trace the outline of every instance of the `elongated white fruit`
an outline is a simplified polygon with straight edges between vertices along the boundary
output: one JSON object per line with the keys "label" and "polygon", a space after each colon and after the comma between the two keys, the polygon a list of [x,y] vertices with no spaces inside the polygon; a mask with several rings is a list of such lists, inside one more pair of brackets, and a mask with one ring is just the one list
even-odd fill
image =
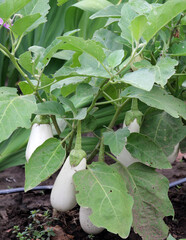
{"label": "elongated white fruit", "polygon": [[174,150],[171,155],[168,156],[168,159],[170,163],[173,163],[175,161],[178,154],[179,148],[179,143],[175,145]]}
{"label": "elongated white fruit", "polygon": [[76,206],[77,202],[76,203],[75,191],[75,187],[73,181],[73,174],[77,172],[77,171],[84,170],[86,167],[86,160],[84,157],[81,161],[76,167],[71,166],[70,163],[70,157],[68,157],[65,162],[58,175],[53,186],[51,193],[50,199],[52,207],[59,211],[64,212],[70,210]]}
{"label": "elongated white fruit", "polygon": [[86,233],[95,235],[100,233],[105,229],[101,227],[97,227],[93,224],[92,223],[89,218],[89,217],[92,213],[92,210],[90,208],[84,207],[80,207],[79,216],[80,223],[81,227]]}
{"label": "elongated white fruit", "polygon": [[[126,167],[127,167],[134,163],[134,162],[138,162],[138,159],[133,158],[131,154],[128,151],[124,145],[123,151],[122,149],[121,153],[118,155],[117,159]],[[131,133],[135,132],[139,133],[140,127],[137,121],[137,119],[133,119],[135,120],[129,125],[128,124],[128,128],[130,132]],[[125,122],[123,125],[123,128],[126,127]]]}
{"label": "elongated white fruit", "polygon": [[48,139],[53,137],[51,125],[49,124],[42,124],[34,123],[32,126],[30,135],[26,150],[26,160],[28,161],[30,158],[33,152]]}

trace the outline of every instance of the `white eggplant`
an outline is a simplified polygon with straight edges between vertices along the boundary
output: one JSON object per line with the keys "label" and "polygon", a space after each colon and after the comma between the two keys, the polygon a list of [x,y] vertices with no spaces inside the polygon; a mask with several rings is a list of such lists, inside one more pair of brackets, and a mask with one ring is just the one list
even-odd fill
{"label": "white eggplant", "polygon": [[92,210],[90,208],[84,207],[80,207],[79,216],[80,223],[81,227],[84,231],[85,232],[89,234],[95,235],[100,233],[105,229],[101,227],[97,227],[93,224],[92,223],[89,218],[89,217],[92,213]]}
{"label": "white eggplant", "polygon": [[[117,159],[126,167],[127,167],[134,163],[134,162],[138,162],[138,159],[133,158],[132,155],[128,151],[124,145],[123,151],[122,149],[121,153],[118,155]],[[130,132],[131,133],[135,132],[139,133],[140,127],[137,121],[137,119],[133,119],[135,120],[129,125],[128,124],[128,128]],[[123,125],[123,128],[126,127],[125,122]]]}
{"label": "white eggplant", "polygon": [[50,124],[42,124],[34,123],[32,126],[30,135],[28,143],[26,149],[26,159],[28,162],[33,152],[48,139],[53,137],[52,129]]}
{"label": "white eggplant", "polygon": [[172,153],[172,155],[171,153],[168,157],[169,162],[172,163],[175,161],[178,154],[179,148],[179,144],[180,143],[176,144]]}
{"label": "white eggplant", "polygon": [[86,160],[84,157],[78,165],[74,167],[70,165],[70,157],[68,157],[65,162],[58,175],[53,186],[51,193],[50,199],[52,207],[57,210],[63,212],[70,210],[76,206],[77,202],[76,203],[75,191],[75,187],[73,181],[73,175],[78,171],[86,169]]}

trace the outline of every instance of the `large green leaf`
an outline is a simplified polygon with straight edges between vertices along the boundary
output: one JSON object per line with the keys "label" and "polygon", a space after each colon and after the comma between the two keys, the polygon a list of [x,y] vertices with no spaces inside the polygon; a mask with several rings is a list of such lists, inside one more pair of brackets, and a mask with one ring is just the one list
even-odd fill
{"label": "large green leaf", "polygon": [[140,133],[131,133],[129,137],[127,139],[127,143],[126,147],[133,157],[148,165],[149,166],[156,168],[162,169],[163,168],[171,168],[171,165],[168,160],[166,156],[163,151],[158,144],[157,144],[151,139],[147,136]]}
{"label": "large green leaf", "polygon": [[186,135],[186,127],[184,127],[182,122],[181,119],[177,119],[172,117],[168,114],[166,112],[154,111],[145,116],[145,118],[140,129],[140,132],[148,136],[157,144],[163,149],[164,153],[168,156],[173,152],[174,146],[182,140]]}
{"label": "large green leaf", "polygon": [[96,59],[89,55],[85,53],[84,53],[79,57],[79,61],[81,65],[81,67],[75,67],[73,68],[69,66],[64,66],[57,71],[54,75],[54,77],[58,80],[60,80],[64,78],[64,77],[77,76],[89,76],[96,77],[109,78],[110,76],[106,70],[103,67]]}
{"label": "large green leaf", "polygon": [[38,13],[35,14],[23,17],[17,20],[11,28],[11,29],[14,33],[15,34],[18,36],[22,35],[23,33],[27,31],[32,24],[38,20],[38,19],[42,16]]}
{"label": "large green leaf", "polygon": [[58,141],[60,140],[53,138],[51,138],[46,141],[40,146],[36,149],[29,160],[29,162],[25,164],[25,192],[33,188],[49,177],[60,168],[65,158],[65,149],[62,148],[61,141]]}
{"label": "large green leaf", "polygon": [[155,80],[155,73],[153,69],[151,68],[142,68],[133,72],[125,74],[120,80],[119,78],[119,80],[134,86],[141,89],[148,91],[150,91],[152,88],[154,84]]}
{"label": "large green leaf", "polygon": [[71,36],[63,36],[58,38],[63,41],[64,45],[64,47],[63,48],[67,50],[72,50],[76,51],[85,52],[95,58],[100,62],[102,63],[103,62],[105,58],[105,54],[103,49],[100,43],[95,41],[96,40],[85,40],[82,38]]}
{"label": "large green leaf", "polygon": [[175,17],[180,13],[184,11],[186,8],[185,0],[169,0],[164,4],[158,7],[152,9],[148,17],[148,24],[143,34],[144,39],[148,42],[158,31]]}
{"label": "large green leaf", "polygon": [[18,96],[16,92],[17,90],[13,88],[2,87],[1,89],[0,87],[0,125],[1,127],[0,142],[8,138],[12,133],[15,130],[19,127],[25,128],[29,128],[31,124],[30,120],[31,116],[32,113],[35,112],[36,108],[35,98],[33,95],[19,96]]}
{"label": "large green leaf", "polygon": [[0,162],[5,158],[10,155],[18,151],[24,147],[27,143],[30,133],[30,129],[20,128],[17,129],[17,130],[13,132],[13,133],[9,138],[4,141],[0,143]]}
{"label": "large green leaf", "polygon": [[178,63],[179,62],[174,59],[172,59],[167,57],[165,58],[161,58],[154,67],[155,73],[155,82],[159,84],[163,87],[167,82],[167,81],[175,72],[175,68],[174,68]]}
{"label": "large green leaf", "polygon": [[41,15],[39,19],[34,22],[31,26],[27,28],[26,32],[29,32],[36,28],[41,24],[46,22],[47,21],[46,16],[47,15],[50,8],[49,4],[49,0],[33,0],[23,8],[20,12],[23,16],[28,16],[32,15],[39,14]]}
{"label": "large green leaf", "polygon": [[86,78],[84,77],[80,77],[76,76],[78,77],[72,77],[64,79],[53,84],[50,89],[51,89],[52,92],[55,89],[61,88],[61,92],[64,97],[68,96],[68,95],[76,90],[76,87],[81,83],[90,81]]}
{"label": "large green leaf", "polygon": [[102,9],[111,5],[112,5],[109,1],[105,0],[97,0],[91,1],[93,0],[83,0],[81,1],[80,1],[74,4],[73,6],[77,7],[85,11],[95,12],[100,10],[101,9]]}
{"label": "large green leaf", "polygon": [[38,108],[35,113],[41,115],[55,115],[59,117],[63,116],[65,112],[64,108],[63,108],[62,104],[59,103],[54,101],[45,101],[47,102],[39,103],[37,105]]}
{"label": "large green leaf", "polygon": [[168,113],[172,116],[176,118],[178,118],[180,116],[186,119],[186,108],[185,103],[181,100],[170,95],[165,91],[162,89],[156,86],[154,86],[152,90],[149,92],[133,87],[129,87],[124,90],[121,94],[121,96],[126,97],[133,98],[137,98],[148,105],[155,108],[166,111]]}
{"label": "large green leaf", "polygon": [[133,199],[128,193],[125,183],[122,178],[117,171],[113,169],[109,166],[104,163],[99,162],[90,164],[87,170],[80,171],[74,174],[73,178],[74,180],[77,192],[76,198],[79,205],[84,207],[88,207],[92,209],[92,214],[90,217],[90,219],[94,225],[105,228],[109,231],[120,235],[121,237],[126,238],[129,234],[132,222],[132,213]]}
{"label": "large green leaf", "polygon": [[122,8],[121,11],[121,19],[118,24],[121,29],[122,33],[121,32],[121,37],[125,39],[130,43],[132,43],[132,34],[130,28],[132,20],[137,16],[137,14],[132,8],[129,3],[125,3]]}
{"label": "large green leaf", "polygon": [[140,235],[144,240],[162,240],[166,238],[168,234],[168,226],[164,223],[163,218],[166,216],[174,216],[174,211],[172,205],[168,197],[168,193],[169,185],[168,179],[151,168],[139,163],[133,163],[128,169],[133,179],[133,183],[128,180],[128,185],[135,185],[135,190],[131,193],[134,198],[133,217],[133,225],[134,231]]}
{"label": "large green leaf", "polygon": [[4,2],[0,4],[0,17],[5,21],[9,19],[12,15],[16,13],[21,9],[32,0],[18,0],[14,1],[10,0],[5,0]]}
{"label": "large green leaf", "polygon": [[106,61],[110,68],[111,67],[113,69],[120,64],[124,56],[124,51],[122,50],[116,50],[112,52],[111,53],[106,59]]}
{"label": "large green leaf", "polygon": [[184,42],[178,43],[173,44],[170,50],[171,50],[171,56],[186,56],[186,41],[182,41]]}
{"label": "large green leaf", "polygon": [[25,164],[26,160],[25,155],[25,148],[21,149],[19,151],[15,152],[12,154],[2,159],[2,161],[0,158],[0,171],[2,171],[6,169],[11,167]]}
{"label": "large green leaf", "polygon": [[117,131],[111,131],[103,133],[104,139],[104,144],[109,146],[110,149],[112,153],[116,156],[118,156],[122,150],[125,144],[126,138],[127,137],[129,136],[130,132],[127,127],[122,129],[118,129]]}
{"label": "large green leaf", "polygon": [[27,51],[25,52],[19,56],[19,64],[27,71],[32,74],[37,73],[37,70],[35,70],[35,64],[32,58],[32,55],[30,51]]}
{"label": "large green leaf", "polygon": [[123,44],[119,42],[119,39],[120,37],[111,31],[110,31],[107,29],[101,29],[97,30],[94,34],[93,39],[95,39],[97,41],[98,41],[106,48],[113,51],[117,50],[121,50],[122,49],[123,51]]}
{"label": "large green leaf", "polygon": [[131,21],[131,31],[134,39],[138,42],[140,39],[144,31],[147,24],[147,19],[145,15],[140,15],[136,17]]}
{"label": "large green leaf", "polygon": [[93,19],[101,17],[110,17],[117,18],[118,16],[118,19],[121,15],[121,5],[113,5],[106,7],[97,12],[92,15],[91,15],[90,19]]}

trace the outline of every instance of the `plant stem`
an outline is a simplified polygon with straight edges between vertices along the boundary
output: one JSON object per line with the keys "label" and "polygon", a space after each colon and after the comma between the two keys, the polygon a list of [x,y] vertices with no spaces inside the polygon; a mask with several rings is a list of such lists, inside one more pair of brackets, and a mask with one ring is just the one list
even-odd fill
{"label": "plant stem", "polygon": [[87,111],[87,114],[93,109],[96,103],[96,102],[102,93],[103,90],[105,90],[101,88],[104,88],[108,85],[106,84],[110,84],[108,82],[109,80],[106,81],[104,81],[100,87],[100,88],[97,94],[94,98],[92,102]]}
{"label": "plant stem", "polygon": [[98,142],[96,146],[87,159],[87,163],[88,163],[96,156],[99,151],[100,142]]}
{"label": "plant stem", "polygon": [[107,155],[113,159],[114,161],[119,162],[119,160],[111,154],[107,152],[105,152],[106,154]]}
{"label": "plant stem", "polygon": [[130,101],[130,99],[128,99],[118,107],[108,127],[109,128],[111,128],[109,129],[113,128],[114,125],[117,119],[123,108],[128,101]]}
{"label": "plant stem", "polygon": [[35,91],[35,87],[28,77],[27,74],[25,74],[18,64],[15,58],[15,56],[10,53],[9,50],[0,43],[0,50],[1,50],[6,53],[6,54],[10,59],[11,61],[19,72],[26,80],[29,84],[30,86],[33,90],[34,91]]}
{"label": "plant stem", "polygon": [[58,125],[55,115],[51,115],[51,118],[55,128],[58,135],[60,136],[61,132],[61,131]]}
{"label": "plant stem", "polygon": [[99,162],[104,162],[104,149],[105,151],[104,144],[104,138],[102,135],[100,142],[99,154],[98,159]]}
{"label": "plant stem", "polygon": [[131,110],[133,111],[137,111],[138,109],[138,99],[134,98],[132,99],[132,103]]}
{"label": "plant stem", "polygon": [[126,68],[130,65],[134,58],[141,54],[141,53],[145,47],[147,45],[145,44],[144,44],[141,50],[136,54],[137,50],[139,46],[135,46],[137,47],[133,50],[130,60],[129,59],[128,63],[125,64],[122,69],[117,72],[116,75],[118,75]]}
{"label": "plant stem", "polygon": [[78,120],[77,127],[77,132],[75,146],[75,150],[81,150],[81,120]]}
{"label": "plant stem", "polygon": [[[130,101],[130,99],[128,99],[118,107],[108,127],[108,128],[112,128],[114,125],[117,119],[123,108],[128,101]],[[87,160],[87,162],[89,162],[96,156],[99,151],[100,143],[101,145],[102,137],[99,142],[98,142],[96,146],[89,156]]]}
{"label": "plant stem", "polygon": [[62,144],[73,134],[73,130],[61,141],[61,145]]}
{"label": "plant stem", "polygon": [[[122,99],[123,98],[120,98],[116,99],[104,102],[99,102],[95,104],[95,106],[100,105],[104,105],[117,102],[118,101]],[[116,105],[116,104],[115,103],[115,105]]]}

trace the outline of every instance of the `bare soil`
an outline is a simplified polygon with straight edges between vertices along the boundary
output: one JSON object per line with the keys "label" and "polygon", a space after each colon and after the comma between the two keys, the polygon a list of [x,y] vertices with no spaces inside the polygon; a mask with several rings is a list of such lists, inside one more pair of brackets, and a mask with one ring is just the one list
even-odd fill
{"label": "bare soil", "polygon": [[[79,240],[87,240],[91,239],[98,240],[118,240],[122,239],[117,235],[110,233],[105,230],[100,234],[96,236],[90,236],[81,229],[78,216],[78,207],[68,212],[58,215],[55,214],[55,219],[50,203],[50,190],[45,191],[37,191],[25,193],[24,192],[6,195],[0,195],[0,240],[17,239],[15,234],[13,232],[13,228],[16,224],[20,226],[20,232],[24,231],[25,227],[33,220],[29,218],[31,210],[39,210],[38,217],[43,225],[45,220],[45,218],[41,216],[47,209],[51,215],[53,214],[52,222],[50,220],[50,227],[53,227],[56,236],[51,238],[53,240],[66,240],[70,239]],[[177,239],[186,238],[186,182],[178,187],[171,188],[169,191],[169,196],[172,202],[175,212],[175,217],[173,220],[170,216],[164,219],[170,228],[170,233]],[[21,166],[10,168],[0,173],[0,189],[23,187],[24,183],[24,168]],[[163,170],[162,173],[172,182],[182,178],[186,176],[186,161],[178,161],[173,164],[173,168],[169,170]],[[57,173],[55,173],[52,177],[43,183],[41,185],[52,185],[56,177]],[[141,240],[141,238],[132,231],[128,239],[133,240]]]}

